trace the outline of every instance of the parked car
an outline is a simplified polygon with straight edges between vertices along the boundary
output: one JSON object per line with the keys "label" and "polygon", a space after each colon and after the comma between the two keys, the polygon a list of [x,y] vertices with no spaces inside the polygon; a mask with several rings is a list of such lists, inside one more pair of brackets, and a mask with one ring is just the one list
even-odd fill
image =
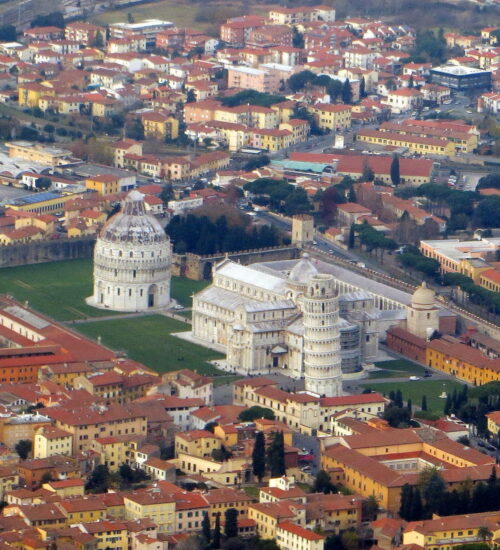
{"label": "parked car", "polygon": [[411,381],[416,381],[420,380],[420,377],[416,376],[410,376],[409,379]]}

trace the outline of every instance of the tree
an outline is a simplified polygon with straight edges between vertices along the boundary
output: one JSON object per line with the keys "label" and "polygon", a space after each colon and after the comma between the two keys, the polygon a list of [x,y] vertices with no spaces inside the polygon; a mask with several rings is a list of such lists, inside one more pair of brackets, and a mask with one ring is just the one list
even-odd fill
{"label": "tree", "polygon": [[351,224],[348,240],[348,247],[351,249],[355,247],[355,235],[354,224]]}
{"label": "tree", "polygon": [[7,24],[9,25],[4,25],[0,26],[0,41],[5,42],[11,42],[16,41],[17,35],[17,34],[15,26],[11,25]]}
{"label": "tree", "polygon": [[390,169],[390,175],[392,183],[394,186],[398,186],[401,182],[400,177],[400,164],[399,157],[396,153],[392,160],[392,161]]}
{"label": "tree", "polygon": [[104,46],[104,40],[101,32],[97,31],[95,35],[94,39],[91,44],[92,48],[102,49]]}
{"label": "tree", "polygon": [[207,512],[205,512],[203,516],[202,525],[202,534],[206,543],[209,544],[211,540],[211,531],[210,520],[209,516]]}
{"label": "tree", "polygon": [[367,97],[366,96],[366,84],[364,76],[361,79],[360,83],[359,94],[361,98]]}
{"label": "tree", "polygon": [[417,486],[413,490],[411,498],[409,517],[408,520],[411,521],[415,521],[423,519],[424,511],[420,490]]}
{"label": "tree", "polygon": [[252,456],[252,463],[253,473],[258,479],[260,483],[265,475],[266,466],[265,451],[265,440],[263,432],[258,431],[256,435]]}
{"label": "tree", "polygon": [[352,102],[353,96],[352,87],[348,78],[344,81],[344,82],[342,86],[342,90],[341,94],[342,102],[346,104],[350,104]]}
{"label": "tree", "polygon": [[36,189],[40,190],[44,190],[49,189],[52,184],[52,182],[50,178],[46,177],[40,177],[35,180],[35,185]]}
{"label": "tree", "polygon": [[485,526],[480,526],[477,533],[478,538],[484,542],[485,542],[492,539],[493,535],[493,534],[489,528]]}
{"label": "tree", "polygon": [[247,409],[246,409],[240,413],[238,417],[240,421],[245,422],[252,422],[256,419],[265,418],[263,419],[274,420],[275,418],[275,413],[270,409],[265,407],[257,406],[253,406]]}
{"label": "tree", "polygon": [[21,460],[26,460],[32,449],[32,441],[30,440],[21,440],[16,443],[16,444],[14,448],[16,452]]}
{"label": "tree", "polygon": [[410,417],[412,416],[412,401],[413,400],[409,399],[407,401],[407,407]]}
{"label": "tree", "polygon": [[423,411],[427,411],[428,409],[427,403],[427,399],[426,395],[424,395],[422,396],[421,405],[421,410]]}
{"label": "tree", "polygon": [[336,486],[332,482],[329,474],[324,470],[320,470],[317,474],[313,484],[312,492],[318,493],[321,492],[325,494],[328,494],[336,491]]}
{"label": "tree", "polygon": [[351,202],[355,203],[357,202],[357,198],[355,190],[353,186],[352,185],[349,189],[348,196],[348,201]]}
{"label": "tree", "polygon": [[374,181],[375,177],[375,173],[366,160],[365,161],[363,165],[363,169],[361,177],[361,181],[364,182],[369,182]]}
{"label": "tree", "polygon": [[186,96],[186,103],[191,103],[196,102],[196,95],[194,89],[192,89],[192,88],[188,90]]}
{"label": "tree", "polygon": [[437,470],[432,470],[427,480],[422,485],[422,492],[425,503],[425,507],[428,514],[436,513],[439,509],[442,495],[446,489],[445,483],[442,477]]}
{"label": "tree", "polygon": [[408,484],[404,484],[401,490],[399,516],[407,521],[410,521],[411,513],[411,507],[413,491],[413,487]]}
{"label": "tree", "polygon": [[373,521],[376,519],[379,508],[379,503],[375,495],[370,495],[363,503],[362,509],[363,511],[363,516],[364,520],[369,521]]}
{"label": "tree", "polygon": [[283,432],[279,431],[278,432],[274,432],[272,440],[267,451],[267,461],[270,474],[272,478],[280,477],[286,474],[284,450],[284,441]]}
{"label": "tree", "polygon": [[106,492],[109,486],[110,478],[110,473],[106,465],[98,465],[91,473],[89,477],[85,486],[85,490],[92,493],[102,493]]}
{"label": "tree", "polygon": [[224,533],[227,538],[233,538],[238,536],[238,510],[234,508],[230,508],[225,511],[225,524]]}
{"label": "tree", "polygon": [[345,550],[357,550],[359,547],[359,538],[354,530],[344,530],[340,536],[342,545]]}
{"label": "tree", "polygon": [[212,540],[212,547],[214,550],[218,550],[220,548],[221,540],[220,516],[220,512],[219,511],[216,516],[215,523]]}

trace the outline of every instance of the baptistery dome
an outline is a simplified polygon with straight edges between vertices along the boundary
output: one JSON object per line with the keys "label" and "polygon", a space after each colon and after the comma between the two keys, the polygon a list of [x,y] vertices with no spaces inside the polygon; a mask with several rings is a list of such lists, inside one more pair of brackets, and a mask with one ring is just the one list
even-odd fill
{"label": "baptistery dome", "polygon": [[122,210],[109,219],[103,227],[97,239],[94,251],[94,294],[86,300],[95,307],[119,311],[140,311],[168,306],[170,301],[171,257],[171,247],[169,239],[164,230],[153,215],[146,212],[143,194],[136,190],[132,190],[125,199]]}

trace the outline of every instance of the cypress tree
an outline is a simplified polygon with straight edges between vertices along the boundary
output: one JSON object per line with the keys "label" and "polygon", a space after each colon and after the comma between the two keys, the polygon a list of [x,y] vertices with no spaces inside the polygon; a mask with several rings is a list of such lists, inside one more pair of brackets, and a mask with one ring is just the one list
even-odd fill
{"label": "cypress tree", "polygon": [[437,512],[439,509],[442,496],[446,489],[444,481],[441,475],[436,471],[434,471],[423,488],[423,493],[425,500],[426,509],[431,514]]}
{"label": "cypress tree", "polygon": [[234,538],[238,536],[238,511],[234,508],[228,508],[225,513],[225,534],[227,538]]}
{"label": "cypress tree", "polygon": [[411,418],[412,415],[412,400],[410,399],[408,399],[407,404],[407,408]]}
{"label": "cypress tree", "polygon": [[270,445],[269,445],[267,457],[268,459],[268,465],[271,477],[282,477],[286,472],[284,454],[284,438],[282,432],[276,432]]}
{"label": "cypress tree", "polygon": [[444,410],[445,415],[449,415],[451,411],[452,405],[452,399],[450,394],[447,394]]}
{"label": "cypress tree", "polygon": [[221,540],[220,518],[220,513],[217,513],[216,517],[214,530],[213,533],[213,538],[212,547],[214,550],[218,550],[220,548]]}
{"label": "cypress tree", "polygon": [[422,411],[426,411],[428,410],[427,403],[427,399],[426,395],[423,395],[422,398],[421,405],[421,409]]}
{"label": "cypress tree", "polygon": [[349,235],[348,243],[348,247],[351,249],[355,247],[355,235],[354,224],[351,224]]}
{"label": "cypress tree", "polygon": [[398,389],[396,392],[395,397],[395,405],[401,408],[403,407],[403,399],[401,390]]}
{"label": "cypress tree", "polygon": [[207,512],[205,512],[203,517],[202,524],[202,534],[207,544],[209,544],[211,539],[211,533],[210,520],[209,516]]}
{"label": "cypress tree", "polygon": [[396,153],[393,158],[390,169],[390,173],[391,181],[394,186],[398,186],[401,182],[400,177],[400,166],[399,157]]}
{"label": "cypress tree", "polygon": [[412,497],[410,507],[410,516],[409,521],[415,521],[423,519],[424,511],[422,500],[419,488],[415,487],[412,493]]}
{"label": "cypress tree", "polygon": [[353,94],[352,92],[352,88],[349,79],[346,79],[343,84],[341,94],[342,102],[346,104],[350,104],[352,101]]}
{"label": "cypress tree", "polygon": [[252,463],[253,473],[258,479],[260,483],[265,475],[266,466],[265,445],[265,441],[263,432],[258,431],[256,435],[252,456]]}
{"label": "cypress tree", "polygon": [[402,488],[401,492],[399,513],[400,517],[408,521],[410,521],[411,502],[412,500],[413,487],[409,484],[405,484]]}
{"label": "cypress tree", "polygon": [[389,399],[394,402],[395,400],[395,393],[392,389],[389,393]]}

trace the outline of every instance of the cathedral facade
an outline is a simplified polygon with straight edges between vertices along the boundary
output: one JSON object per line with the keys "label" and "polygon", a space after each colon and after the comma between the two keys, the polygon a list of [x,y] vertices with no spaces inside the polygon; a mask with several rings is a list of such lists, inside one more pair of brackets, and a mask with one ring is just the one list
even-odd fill
{"label": "cathedral facade", "polygon": [[320,273],[306,254],[288,270],[273,270],[261,265],[244,266],[227,259],[213,267],[213,283],[193,297],[193,335],[200,340],[225,347],[228,367],[243,375],[265,374],[276,370],[294,378],[304,378],[306,390],[322,395],[332,396],[341,395],[342,374],[361,370],[363,364],[374,360],[378,349],[378,316],[373,299],[368,293],[339,294],[336,281],[332,274]]}
{"label": "cathedral facade", "polygon": [[87,303],[97,308],[131,312],[168,307],[170,303],[171,260],[172,256],[170,240],[154,216],[145,211],[144,196],[138,190],[132,190],[125,199],[122,210],[109,219],[103,227],[97,239],[94,251],[94,291],[92,296],[87,299]]}

